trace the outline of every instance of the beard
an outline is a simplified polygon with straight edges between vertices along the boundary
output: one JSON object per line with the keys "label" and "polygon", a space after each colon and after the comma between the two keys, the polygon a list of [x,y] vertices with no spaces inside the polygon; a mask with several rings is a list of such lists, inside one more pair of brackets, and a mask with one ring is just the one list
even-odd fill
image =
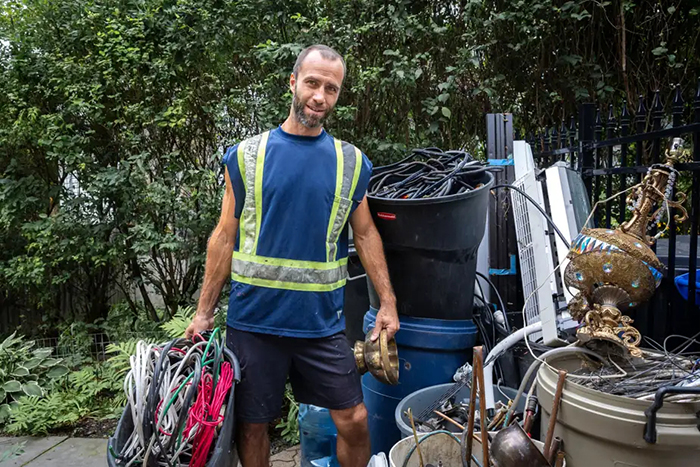
{"label": "beard", "polygon": [[296,119],[304,126],[308,128],[318,128],[323,124],[332,111],[332,107],[327,109],[322,116],[309,115],[305,113],[306,104],[298,98],[298,93],[295,92],[293,99],[293,109]]}

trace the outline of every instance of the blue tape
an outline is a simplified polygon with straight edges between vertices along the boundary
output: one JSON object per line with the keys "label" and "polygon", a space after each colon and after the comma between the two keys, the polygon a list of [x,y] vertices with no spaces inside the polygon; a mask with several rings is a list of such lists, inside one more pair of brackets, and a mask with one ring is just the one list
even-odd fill
{"label": "blue tape", "polygon": [[488,159],[488,164],[491,166],[514,166],[514,160],[512,159]]}
{"label": "blue tape", "polygon": [[515,255],[510,255],[510,269],[489,269],[489,275],[495,276],[499,276],[516,275],[517,273],[516,259]]}

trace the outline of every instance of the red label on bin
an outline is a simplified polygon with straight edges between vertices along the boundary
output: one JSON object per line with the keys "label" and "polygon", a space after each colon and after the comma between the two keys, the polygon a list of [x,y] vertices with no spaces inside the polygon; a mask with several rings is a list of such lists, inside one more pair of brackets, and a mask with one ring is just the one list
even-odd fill
{"label": "red label on bin", "polygon": [[394,220],[396,219],[396,215],[392,213],[380,212],[378,212],[377,215],[379,218],[387,220]]}

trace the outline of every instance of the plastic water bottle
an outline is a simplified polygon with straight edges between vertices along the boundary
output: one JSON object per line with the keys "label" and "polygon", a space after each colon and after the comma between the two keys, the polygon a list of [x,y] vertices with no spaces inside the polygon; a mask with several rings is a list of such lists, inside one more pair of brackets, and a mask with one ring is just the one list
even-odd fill
{"label": "plastic water bottle", "polygon": [[337,430],[327,409],[311,405],[301,404],[299,410],[298,421],[300,434],[301,456],[301,467],[340,467],[336,454]]}

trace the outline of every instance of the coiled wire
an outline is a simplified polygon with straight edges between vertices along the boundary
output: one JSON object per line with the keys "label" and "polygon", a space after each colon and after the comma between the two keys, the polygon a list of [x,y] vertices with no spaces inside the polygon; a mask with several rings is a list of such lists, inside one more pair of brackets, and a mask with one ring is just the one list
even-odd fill
{"label": "coiled wire", "polygon": [[369,183],[368,194],[377,198],[396,199],[411,199],[436,198],[465,193],[481,186],[480,175],[488,169],[482,162],[474,159],[467,151],[456,150],[444,151],[438,148],[414,148],[407,157],[396,163],[374,168]]}

